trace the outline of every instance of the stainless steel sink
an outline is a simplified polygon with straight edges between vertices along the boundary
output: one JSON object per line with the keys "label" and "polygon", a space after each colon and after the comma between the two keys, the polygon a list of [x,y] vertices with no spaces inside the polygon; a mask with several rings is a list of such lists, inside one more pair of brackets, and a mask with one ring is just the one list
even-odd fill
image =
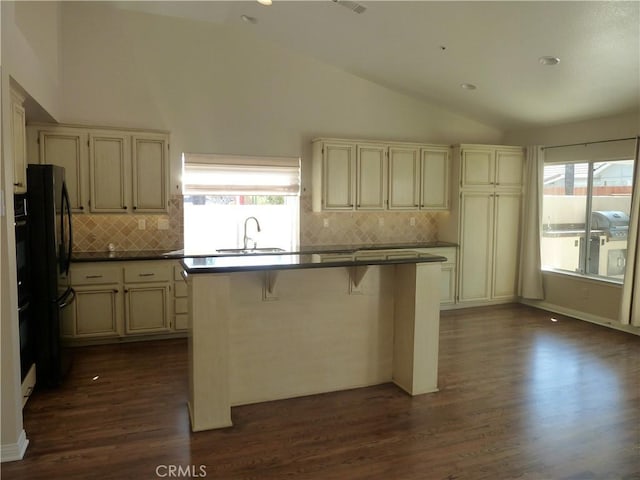
{"label": "stainless steel sink", "polygon": [[281,253],[285,251],[284,249],[271,247],[272,248],[258,248],[248,249],[240,248],[220,249],[216,250],[217,253],[222,254],[236,254],[240,255],[249,254],[262,254],[277,253]]}

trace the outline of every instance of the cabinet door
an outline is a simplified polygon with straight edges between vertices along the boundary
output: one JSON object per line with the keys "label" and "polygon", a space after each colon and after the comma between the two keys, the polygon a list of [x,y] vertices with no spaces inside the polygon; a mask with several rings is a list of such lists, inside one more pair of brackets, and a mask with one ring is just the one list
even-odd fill
{"label": "cabinet door", "polygon": [[386,174],[386,147],[383,145],[367,145],[359,144],[357,147],[357,187],[356,192],[357,198],[356,209],[367,210],[380,210],[385,209],[387,181]]}
{"label": "cabinet door", "polygon": [[518,188],[522,187],[524,163],[524,154],[522,151],[504,150],[496,149],[496,154],[495,167],[496,171],[495,178],[496,186],[505,187],[513,187]]}
{"label": "cabinet door", "polygon": [[442,210],[448,209],[449,201],[449,149],[421,149],[421,198],[420,205],[421,209]]}
{"label": "cabinet door", "polygon": [[489,193],[467,193],[461,194],[461,207],[460,230],[461,240],[459,261],[460,265],[459,292],[460,302],[489,300],[491,293],[491,284],[493,244],[493,211],[494,195]]}
{"label": "cabinet door", "polygon": [[118,285],[98,285],[94,286],[75,286],[76,297],[71,309],[67,309],[71,314],[71,318],[63,318],[63,335],[76,338],[105,337],[116,336],[121,333],[121,295]]}
{"label": "cabinet door", "polygon": [[354,208],[355,190],[355,144],[335,144],[325,143],[323,149],[323,173],[322,177],[323,201],[323,206],[325,210],[351,210]]}
{"label": "cabinet door", "polygon": [[168,141],[165,135],[133,135],[132,140],[132,148],[133,168],[132,181],[133,196],[132,207],[134,211],[143,212],[166,212],[168,208],[168,179],[169,175],[168,156]]}
{"label": "cabinet door", "polygon": [[419,207],[420,195],[419,189],[420,177],[420,169],[419,150],[416,148],[393,146],[389,148],[389,209],[415,210]]}
{"label": "cabinet door", "polygon": [[169,322],[169,288],[168,284],[127,284],[125,287],[125,332],[128,334],[141,334],[168,331],[170,327]]}
{"label": "cabinet door", "polygon": [[91,200],[91,212],[97,213],[114,212],[120,213],[128,210],[126,186],[127,182],[126,173],[129,163],[127,144],[127,139],[126,135],[112,134],[91,133],[89,144]]}
{"label": "cabinet door", "polygon": [[494,153],[493,149],[488,148],[486,149],[463,149],[461,152],[461,187],[482,187],[491,186],[495,183],[494,176]]}
{"label": "cabinet door", "polygon": [[14,170],[13,173],[13,179],[14,193],[22,193],[26,192],[26,138],[25,111],[20,98],[15,98],[12,94],[11,113],[11,124],[13,163]]}
{"label": "cabinet door", "polygon": [[85,211],[88,188],[88,135],[84,132],[72,129],[56,129],[54,130],[40,130],[38,136],[40,151],[39,161],[43,164],[47,163],[61,166],[65,168],[65,179],[72,209],[77,212]]}
{"label": "cabinet door", "polygon": [[521,208],[521,195],[517,193],[500,193],[495,195],[494,220],[494,251],[492,299],[507,299],[516,296],[519,257],[519,240]]}

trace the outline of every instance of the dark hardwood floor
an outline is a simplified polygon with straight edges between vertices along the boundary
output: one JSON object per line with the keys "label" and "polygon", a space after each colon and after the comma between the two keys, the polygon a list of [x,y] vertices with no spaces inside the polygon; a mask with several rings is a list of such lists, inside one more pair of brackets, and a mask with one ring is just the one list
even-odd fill
{"label": "dark hardwood floor", "polygon": [[175,478],[336,480],[340,479],[475,480],[565,480],[640,479],[640,337],[518,305],[457,310],[442,313],[439,392],[411,398],[392,384],[233,408],[234,428],[191,434],[185,402],[187,386],[186,341],[182,340],[77,348],[72,374],[62,389],[35,393],[25,409],[25,426],[30,442],[24,461],[1,464],[2,479],[140,479]]}

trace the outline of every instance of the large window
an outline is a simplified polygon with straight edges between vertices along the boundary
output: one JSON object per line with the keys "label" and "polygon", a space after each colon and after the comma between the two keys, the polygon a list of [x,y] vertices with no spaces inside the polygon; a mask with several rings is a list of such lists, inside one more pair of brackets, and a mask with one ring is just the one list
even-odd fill
{"label": "large window", "polygon": [[184,213],[184,244],[186,253],[197,254],[213,253],[217,250],[233,248],[281,248],[285,250],[295,250],[299,245],[299,214],[300,162],[298,158],[225,156],[219,155],[185,155],[183,173]]}
{"label": "large window", "polygon": [[624,281],[630,208],[633,185],[634,160],[629,159],[620,160],[571,162],[545,164],[544,171],[543,223],[541,245],[543,269],[564,271],[616,281]]}

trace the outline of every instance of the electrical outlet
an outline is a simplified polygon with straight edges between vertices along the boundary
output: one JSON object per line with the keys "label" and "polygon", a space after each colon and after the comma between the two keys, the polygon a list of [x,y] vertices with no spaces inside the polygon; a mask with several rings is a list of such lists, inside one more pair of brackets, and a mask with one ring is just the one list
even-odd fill
{"label": "electrical outlet", "polygon": [[138,219],[138,229],[141,230],[145,230],[146,228],[146,219]]}
{"label": "electrical outlet", "polygon": [[328,228],[329,226],[329,220],[328,218],[324,218],[323,221],[323,226],[324,228]]}
{"label": "electrical outlet", "polygon": [[378,225],[379,227],[383,227],[384,225],[384,218],[380,217],[378,219]]}
{"label": "electrical outlet", "polygon": [[168,230],[169,228],[169,220],[167,219],[158,219],[157,228],[159,230]]}
{"label": "electrical outlet", "polygon": [[416,222],[415,217],[410,217],[409,223],[412,227],[416,225]]}

